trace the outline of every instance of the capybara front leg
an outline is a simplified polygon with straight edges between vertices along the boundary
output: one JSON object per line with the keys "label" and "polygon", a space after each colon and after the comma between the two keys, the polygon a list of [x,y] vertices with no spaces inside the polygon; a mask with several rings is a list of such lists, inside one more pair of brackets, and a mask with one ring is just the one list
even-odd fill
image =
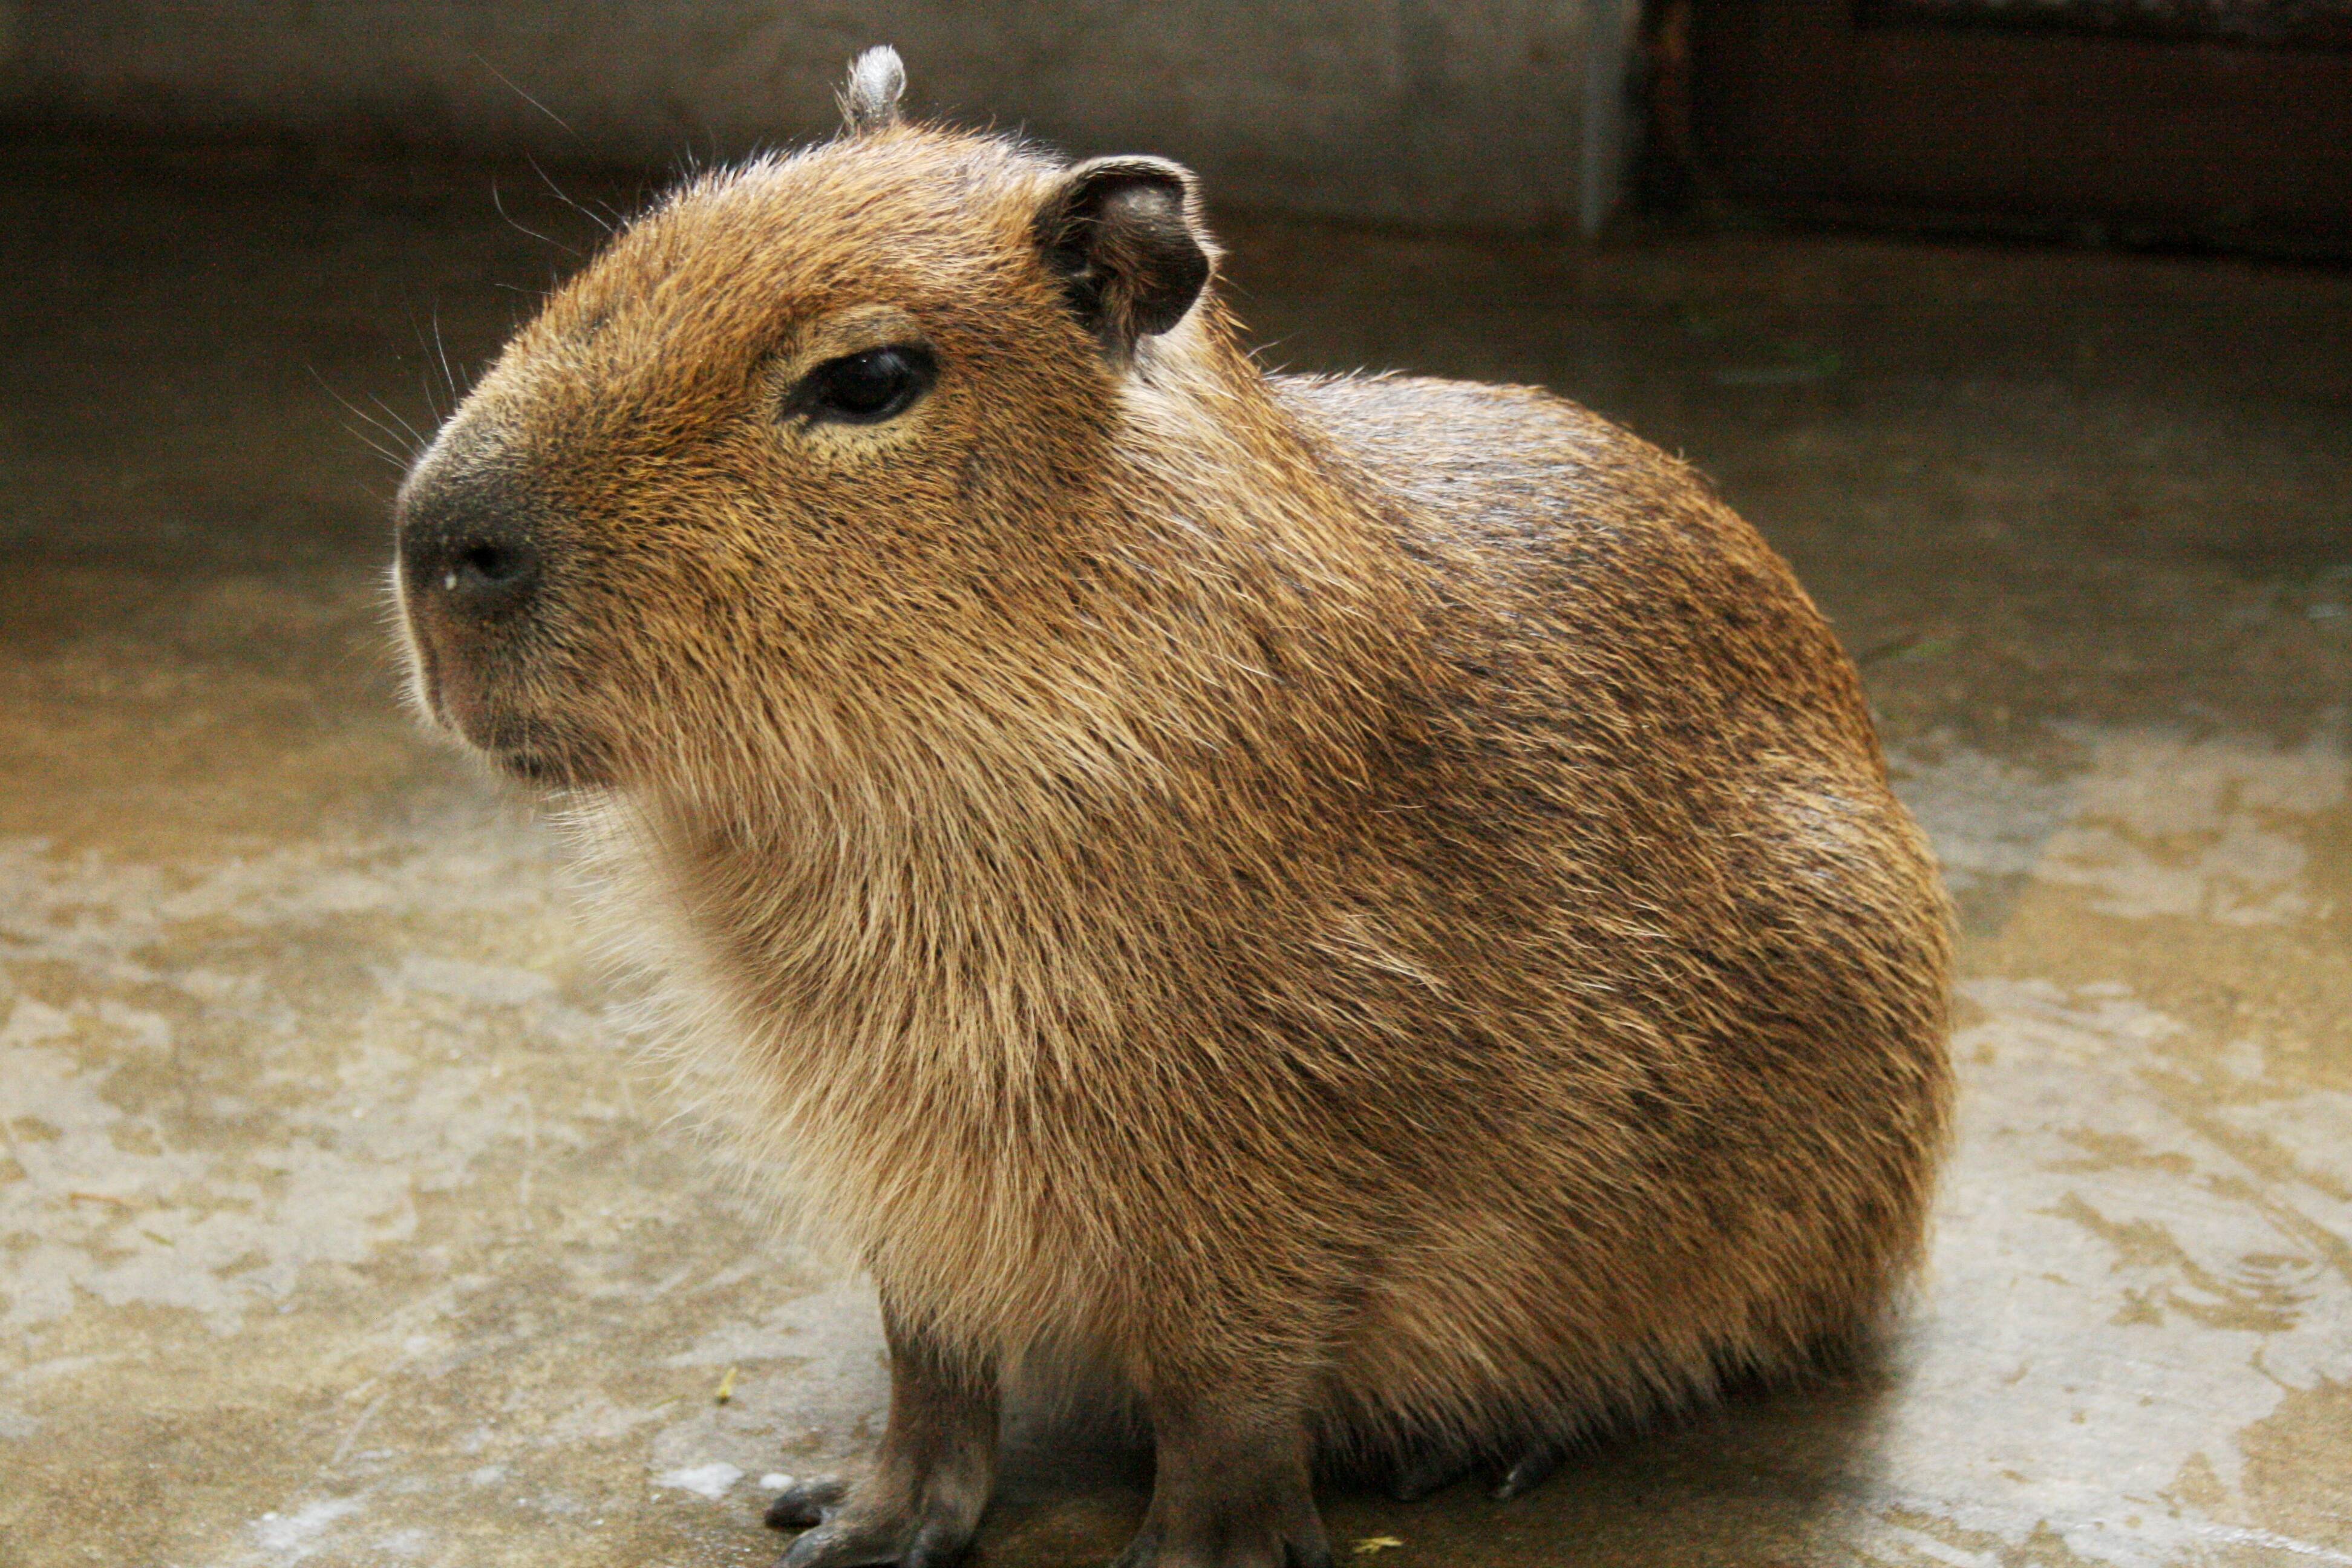
{"label": "capybara front leg", "polygon": [[1190,1393],[1146,1393],[1146,1402],[1154,1429],[1157,1468],[1153,1493],[1142,1527],[1118,1560],[1118,1568],[1329,1568],[1331,1555],[1311,1489],[1311,1440],[1296,1409]]}
{"label": "capybara front leg", "polygon": [[778,1568],[864,1568],[888,1563],[906,1568],[940,1568],[958,1560],[970,1545],[993,1486],[998,1431],[998,1394],[992,1372],[964,1365],[929,1333],[893,1312],[886,1300],[884,1315],[891,1358],[891,1401],[886,1431],[871,1475],[853,1484],[829,1477],[803,1482],[775,1499],[766,1522],[780,1528],[811,1527],[785,1551]]}

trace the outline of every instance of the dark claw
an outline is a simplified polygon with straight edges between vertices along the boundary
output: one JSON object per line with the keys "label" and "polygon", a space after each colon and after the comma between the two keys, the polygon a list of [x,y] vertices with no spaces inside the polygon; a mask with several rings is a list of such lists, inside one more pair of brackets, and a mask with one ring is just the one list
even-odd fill
{"label": "dark claw", "polygon": [[1504,1476],[1491,1494],[1496,1500],[1508,1500],[1523,1495],[1543,1482],[1559,1468],[1562,1457],[1559,1449],[1549,1447],[1538,1447],[1524,1453]]}
{"label": "dark claw", "polygon": [[828,1512],[840,1503],[847,1489],[840,1478],[824,1477],[800,1482],[783,1491],[771,1502],[764,1516],[767,1526],[778,1529],[804,1529],[821,1524]]}
{"label": "dark claw", "polygon": [[837,1559],[837,1555],[847,1544],[841,1531],[824,1526],[811,1529],[795,1540],[778,1561],[775,1568],[807,1568],[811,1564]]}
{"label": "dark claw", "polygon": [[881,1564],[903,1568],[949,1568],[962,1558],[971,1542],[970,1531],[955,1525],[934,1523],[915,1528],[910,1538],[905,1522],[848,1513],[810,1530],[795,1540],[777,1562],[776,1568],[881,1568]]}

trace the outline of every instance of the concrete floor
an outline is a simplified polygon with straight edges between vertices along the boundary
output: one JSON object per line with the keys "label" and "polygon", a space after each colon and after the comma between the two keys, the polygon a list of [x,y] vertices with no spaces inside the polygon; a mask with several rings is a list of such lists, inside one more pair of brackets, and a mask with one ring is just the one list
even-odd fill
{"label": "concrete floor", "polygon": [[[480,360],[563,255],[492,213],[488,176],[294,168],[261,156],[130,162],[52,145],[14,149],[0,179],[0,1564],[674,1564],[764,1563],[763,1479],[860,1450],[879,1421],[878,1331],[865,1290],[773,1241],[631,1058],[619,1004],[567,917],[563,873],[524,808],[416,736],[396,704],[379,587],[392,470],[342,426],[426,416],[426,385]],[[1722,1409],[1591,1453],[1534,1496],[1503,1506],[1464,1486],[1418,1506],[1331,1495],[1333,1536],[1384,1563],[2352,1564],[2352,276],[2163,259],[1750,237],[1622,242],[1600,256],[1233,221],[1244,314],[1293,366],[1384,365],[1545,382],[1694,457],[1790,556],[1864,663],[1905,791],[1937,838],[1965,914],[1961,1125],[1927,1286],[1898,1342],[1848,1379]],[[1028,1436],[982,1538],[985,1563],[1106,1560],[1140,1510],[1139,1464]],[[499,190],[517,221],[570,245],[590,229],[528,176]]]}

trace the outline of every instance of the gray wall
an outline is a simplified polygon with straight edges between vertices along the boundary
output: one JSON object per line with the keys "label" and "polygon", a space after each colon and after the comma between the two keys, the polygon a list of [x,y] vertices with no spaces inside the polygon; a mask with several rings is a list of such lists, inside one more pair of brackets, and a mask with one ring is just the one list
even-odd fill
{"label": "gray wall", "polygon": [[1192,163],[1209,182],[1213,200],[1355,217],[1518,227],[1591,226],[1612,200],[1622,142],[1617,110],[1633,0],[0,0],[0,117],[58,116],[161,129],[273,130],[496,154],[662,165],[829,132],[833,89],[848,58],[869,43],[894,42],[908,60],[914,109],[1024,131],[1076,152],[1155,151]]}

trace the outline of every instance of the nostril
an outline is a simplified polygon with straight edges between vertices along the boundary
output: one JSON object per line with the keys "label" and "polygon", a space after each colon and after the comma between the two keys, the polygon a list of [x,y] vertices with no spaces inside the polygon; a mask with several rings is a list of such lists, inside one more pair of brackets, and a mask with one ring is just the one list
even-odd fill
{"label": "nostril", "polygon": [[519,605],[535,588],[540,570],[539,552],[527,540],[478,538],[453,549],[444,559],[439,585],[453,605],[478,615],[496,614]]}
{"label": "nostril", "polygon": [[412,481],[399,506],[395,541],[404,588],[431,613],[481,623],[522,611],[541,591],[549,563],[540,538],[538,508],[503,476],[487,471],[447,479],[429,473]]}
{"label": "nostril", "polygon": [[510,585],[527,574],[528,565],[523,551],[509,546],[488,542],[475,544],[458,552],[444,586],[454,591],[462,587],[496,588]]}

